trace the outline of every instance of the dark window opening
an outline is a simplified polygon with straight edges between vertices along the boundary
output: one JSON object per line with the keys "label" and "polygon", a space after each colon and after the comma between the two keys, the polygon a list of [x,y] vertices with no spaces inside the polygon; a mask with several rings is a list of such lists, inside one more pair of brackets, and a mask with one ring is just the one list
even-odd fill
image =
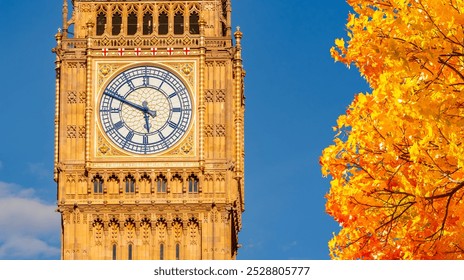
{"label": "dark window opening", "polygon": [[152,34],[153,30],[153,17],[151,13],[145,13],[143,19],[143,35],[148,35]]}
{"label": "dark window opening", "polygon": [[127,178],[126,176],[126,193],[134,193],[135,191],[135,180],[132,176],[128,176]]}
{"label": "dark window opening", "polygon": [[181,12],[177,12],[174,17],[174,34],[183,34],[184,32],[184,17],[182,13]]}
{"label": "dark window opening", "polygon": [[106,17],[105,13],[102,12],[98,14],[97,18],[96,35],[99,36],[104,34],[106,25]]}
{"label": "dark window opening", "polygon": [[188,192],[191,193],[198,193],[198,186],[199,182],[197,177],[193,175],[188,178]]}
{"label": "dark window opening", "polygon": [[165,193],[166,191],[167,180],[166,179],[163,175],[161,175],[156,178],[157,186],[157,192],[161,193]]}
{"label": "dark window opening", "polygon": [[100,194],[103,193],[103,179],[98,175],[96,176],[95,176],[93,180],[94,188],[94,193]]}
{"label": "dark window opening", "polygon": [[164,244],[160,244],[160,260],[164,260]]}
{"label": "dark window opening", "polygon": [[199,15],[197,12],[193,12],[190,14],[189,23],[190,34],[198,34],[200,33],[199,26]]}
{"label": "dark window opening", "polygon": [[128,35],[132,35],[136,34],[137,30],[137,16],[135,12],[131,12],[128,16],[128,20],[127,33]]}
{"label": "dark window opening", "polygon": [[158,23],[159,24],[158,29],[158,34],[161,35],[166,35],[168,32],[168,16],[166,12],[161,12],[163,13],[159,14]]}
{"label": "dark window opening", "polygon": [[117,245],[115,244],[113,244],[112,249],[112,259],[115,260],[117,259]]}
{"label": "dark window opening", "polygon": [[132,258],[133,248],[132,244],[129,244],[128,247],[128,260],[132,260],[133,256]]}
{"label": "dark window opening", "polygon": [[180,244],[177,243],[176,246],[176,260],[180,260]]}
{"label": "dark window opening", "polygon": [[117,13],[114,14],[112,18],[112,35],[119,35],[121,31],[122,23],[122,18],[121,14],[117,12]]}

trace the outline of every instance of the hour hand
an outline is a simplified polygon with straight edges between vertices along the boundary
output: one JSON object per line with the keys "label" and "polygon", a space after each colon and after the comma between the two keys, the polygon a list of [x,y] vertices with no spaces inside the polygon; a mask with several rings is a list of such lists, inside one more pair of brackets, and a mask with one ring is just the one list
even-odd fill
{"label": "hour hand", "polygon": [[148,113],[150,116],[154,118],[155,116],[156,118],[156,111],[152,110],[151,111],[148,107],[148,103],[147,101],[143,101],[142,105],[144,110],[143,109],[144,113]]}
{"label": "hour hand", "polygon": [[150,133],[150,128],[149,117],[147,113],[145,111],[144,115],[145,123],[144,127],[145,127],[148,133]]}

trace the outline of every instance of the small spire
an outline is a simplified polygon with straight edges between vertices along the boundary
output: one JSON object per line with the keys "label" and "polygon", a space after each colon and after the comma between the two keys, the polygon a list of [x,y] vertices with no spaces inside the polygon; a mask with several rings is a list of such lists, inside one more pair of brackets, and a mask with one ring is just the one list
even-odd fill
{"label": "small spire", "polygon": [[240,27],[238,25],[236,28],[236,33],[235,31],[234,35],[236,39],[241,39],[243,37],[243,33],[240,31]]}
{"label": "small spire", "polygon": [[237,48],[241,49],[241,38],[243,37],[243,33],[240,31],[240,27],[238,26],[237,25],[236,32],[235,31],[234,35],[236,42]]}
{"label": "small spire", "polygon": [[63,3],[62,15],[62,19],[63,23],[62,24],[65,35],[65,37],[67,32],[68,26],[67,27],[68,21],[68,0],[64,0]]}
{"label": "small spire", "polygon": [[58,28],[58,31],[56,35],[55,34],[55,39],[58,40],[56,41],[60,43],[63,36],[62,31],[62,29],[60,28]]}

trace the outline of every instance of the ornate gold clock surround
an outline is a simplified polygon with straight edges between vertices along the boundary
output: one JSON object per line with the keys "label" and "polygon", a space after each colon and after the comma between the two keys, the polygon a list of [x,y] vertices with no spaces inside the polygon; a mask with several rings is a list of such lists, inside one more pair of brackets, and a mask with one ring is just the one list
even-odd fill
{"label": "ornate gold clock surround", "polygon": [[197,104],[198,94],[198,84],[196,78],[197,60],[189,60],[173,62],[158,61],[154,60],[147,62],[146,59],[140,62],[132,60],[123,61],[119,60],[111,61],[104,60],[100,61],[96,59],[94,63],[96,70],[94,79],[95,83],[91,92],[97,93],[92,97],[93,101],[94,115],[92,119],[97,122],[91,126],[95,129],[90,134],[94,135],[89,144],[96,143],[93,148],[91,157],[96,161],[110,157],[117,157],[129,161],[133,160],[140,161],[141,156],[147,161],[152,161],[154,160],[161,161],[166,158],[179,157],[185,157],[194,158],[198,157],[197,149],[198,137],[198,130],[196,118],[196,114],[194,114],[189,130],[179,143],[164,152],[151,155],[138,155],[122,150],[107,139],[98,121],[98,101],[107,83],[117,74],[130,67],[149,65],[165,68],[165,69],[174,73],[183,80],[188,89],[193,99],[193,104]]}

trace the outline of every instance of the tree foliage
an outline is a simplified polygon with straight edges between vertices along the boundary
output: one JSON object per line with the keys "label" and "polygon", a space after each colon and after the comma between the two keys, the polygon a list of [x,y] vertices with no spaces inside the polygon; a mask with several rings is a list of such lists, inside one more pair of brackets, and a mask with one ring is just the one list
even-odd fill
{"label": "tree foliage", "polygon": [[372,89],[372,93],[358,94],[347,110],[337,121],[335,142],[323,151],[321,162],[323,175],[331,177],[331,188],[327,196],[326,211],[340,223],[341,230],[329,243],[332,258],[339,259],[464,259],[464,251],[464,41],[464,0],[348,0],[354,11],[349,17],[347,25],[349,40],[337,39],[331,53],[335,60],[357,67]]}

